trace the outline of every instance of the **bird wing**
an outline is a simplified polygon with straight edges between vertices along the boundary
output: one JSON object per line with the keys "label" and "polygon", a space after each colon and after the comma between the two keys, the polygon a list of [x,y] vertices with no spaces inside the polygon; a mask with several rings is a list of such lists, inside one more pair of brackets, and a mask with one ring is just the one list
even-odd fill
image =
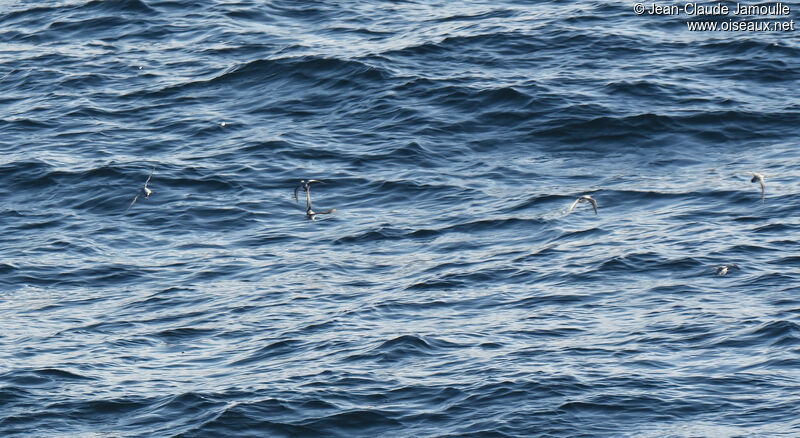
{"label": "bird wing", "polygon": [[127,212],[137,201],[139,197],[139,195],[138,193],[131,203],[126,211]]}
{"label": "bird wing", "polygon": [[154,167],[151,171],[150,176],[149,174],[148,178],[145,183],[145,187],[147,187],[148,184],[151,179],[152,176],[154,171]]}
{"label": "bird wing", "polygon": [[597,201],[592,198],[587,198],[591,203],[595,213],[597,216]]}
{"label": "bird wing", "polygon": [[580,202],[581,198],[578,198],[577,200],[573,202],[569,209],[568,213],[573,211],[573,210],[578,203]]}

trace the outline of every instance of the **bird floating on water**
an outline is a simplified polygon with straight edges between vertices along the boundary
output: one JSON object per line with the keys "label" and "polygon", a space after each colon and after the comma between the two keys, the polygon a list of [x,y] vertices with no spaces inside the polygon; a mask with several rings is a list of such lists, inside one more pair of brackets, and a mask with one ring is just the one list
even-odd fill
{"label": "bird floating on water", "polygon": [[597,215],[597,203],[595,199],[588,195],[586,195],[579,197],[570,207],[568,213],[571,213],[576,206],[580,203],[591,203],[592,206],[596,215]]}
{"label": "bird floating on water", "polygon": [[329,214],[333,213],[337,211],[336,208],[317,212],[313,211],[312,207],[312,203],[310,195],[310,185],[313,183],[320,183],[324,184],[324,182],[317,180],[310,179],[309,181],[301,180],[300,185],[294,189],[294,196],[297,202],[299,202],[298,196],[298,192],[301,188],[306,194],[307,205],[306,216],[313,221],[315,221],[317,215],[324,214]]}
{"label": "bird floating on water", "polygon": [[154,192],[148,188],[149,181],[150,181],[154,171],[154,168],[153,168],[145,183],[143,188],[139,191],[129,206],[126,212],[135,204],[141,195],[144,195],[145,199],[149,199],[149,196]]}
{"label": "bird floating on water", "polygon": [[765,178],[762,174],[754,172],[747,172],[753,176],[751,180],[751,183],[759,182],[760,183],[761,191],[761,198],[763,204],[765,201],[765,188],[766,190]]}

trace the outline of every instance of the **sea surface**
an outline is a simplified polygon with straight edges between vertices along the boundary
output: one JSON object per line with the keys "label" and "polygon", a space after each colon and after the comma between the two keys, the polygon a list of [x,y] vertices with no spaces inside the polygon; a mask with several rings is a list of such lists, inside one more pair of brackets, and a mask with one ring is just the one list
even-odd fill
{"label": "sea surface", "polygon": [[[800,429],[800,40],[797,32],[689,32],[685,16],[636,15],[630,1],[366,1],[0,0],[0,437],[799,437]],[[338,209],[309,221],[304,191],[292,196],[301,179],[311,179],[314,210]],[[571,205],[582,194],[597,199],[598,214],[586,203]],[[751,178],[750,171],[765,174],[766,196]],[[800,21],[800,3],[787,2],[793,9],[789,18]],[[151,173],[149,199],[137,195]],[[733,264],[724,276],[714,268]]]}

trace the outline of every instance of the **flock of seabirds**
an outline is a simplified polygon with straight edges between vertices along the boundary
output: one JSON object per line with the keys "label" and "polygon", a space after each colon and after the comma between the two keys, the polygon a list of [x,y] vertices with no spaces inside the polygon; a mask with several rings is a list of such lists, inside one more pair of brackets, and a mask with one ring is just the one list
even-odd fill
{"label": "flock of seabirds", "polygon": [[[311,184],[316,183],[324,184],[324,182],[314,179],[301,180],[299,185],[294,188],[294,199],[299,203],[298,192],[301,190],[305,192],[307,205],[306,216],[310,220],[315,221],[317,215],[324,215],[333,213],[337,211],[335,208],[327,210],[315,212],[312,208],[312,202],[310,192]],[[568,213],[572,212],[578,204],[585,203],[591,204],[595,214],[598,215],[598,205],[596,200],[592,196],[584,195],[574,201],[569,208]],[[154,172],[155,167],[151,172],[146,181],[143,188],[139,191],[129,206],[126,212],[136,203],[140,196],[144,196],[144,199],[148,199],[153,192],[148,186]],[[761,190],[761,197],[762,205],[765,201],[766,184],[764,175],[756,172],[747,172],[752,175],[751,183],[759,182]],[[729,264],[720,266],[714,268],[719,276],[723,276],[727,274],[731,268],[737,269],[740,267],[735,264]]]}

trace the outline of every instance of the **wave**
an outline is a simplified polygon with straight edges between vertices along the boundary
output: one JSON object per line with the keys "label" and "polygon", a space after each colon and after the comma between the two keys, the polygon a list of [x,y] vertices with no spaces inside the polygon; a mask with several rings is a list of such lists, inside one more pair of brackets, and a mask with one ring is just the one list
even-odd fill
{"label": "wave", "polygon": [[[681,19],[643,20],[621,4],[508,2],[423,5],[412,1],[346,2],[230,1],[199,5],[175,0],[69,0],[47,5],[11,1],[0,14],[0,83],[6,92],[0,99],[0,217],[5,241],[0,247],[0,358],[0,435],[261,436],[531,436],[794,435],[796,431],[797,266],[798,158],[797,45],[768,33],[719,38],[688,34]],[[312,191],[314,206],[339,210],[310,222],[292,192],[302,178],[326,181]],[[126,210],[154,166],[151,197]],[[597,216],[586,204],[568,214],[570,203],[585,193],[600,203]],[[767,175],[767,202],[746,175],[749,170]],[[712,267],[732,262],[740,267],[720,277]]]}

